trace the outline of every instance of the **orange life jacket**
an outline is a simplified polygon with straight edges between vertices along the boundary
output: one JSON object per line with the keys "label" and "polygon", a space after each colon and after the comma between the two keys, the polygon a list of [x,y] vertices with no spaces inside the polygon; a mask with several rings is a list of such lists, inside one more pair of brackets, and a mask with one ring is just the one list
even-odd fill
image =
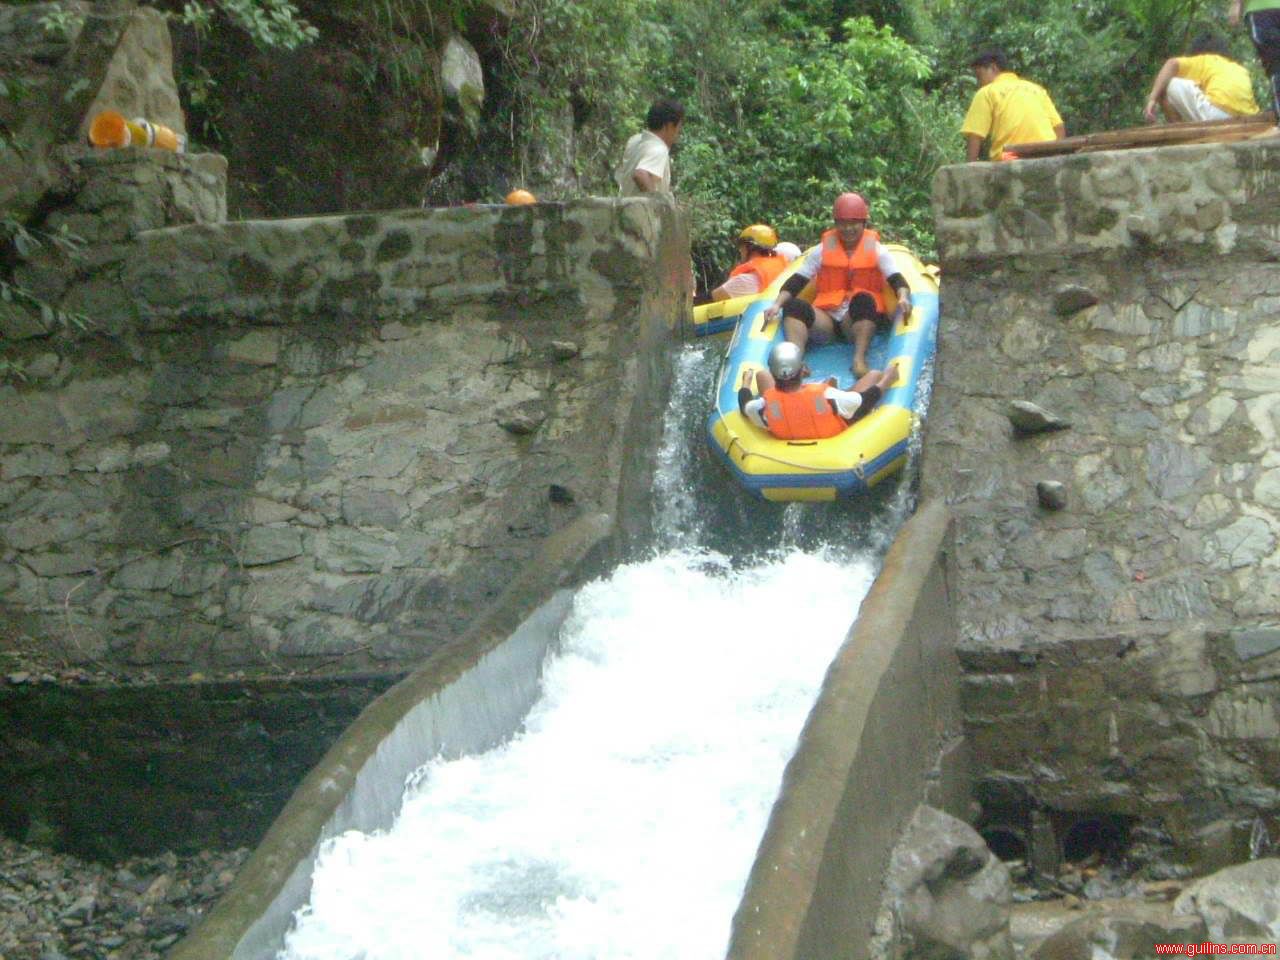
{"label": "orange life jacket", "polygon": [[825,396],[826,385],[822,383],[808,383],[793,391],[784,391],[775,387],[764,392],[765,406],[765,421],[771,433],[780,439],[791,440],[819,439],[837,435],[849,425],[836,413]]}
{"label": "orange life jacket", "polygon": [[753,273],[757,276],[760,291],[765,290],[782,271],[786,265],[786,261],[781,255],[773,254],[753,254],[744,262],[734,267],[729,273],[730,277],[736,276],[747,273]]}
{"label": "orange life jacket", "polygon": [[813,306],[829,311],[836,310],[849,301],[856,293],[867,292],[874,298],[878,312],[885,313],[884,287],[886,279],[879,268],[876,247],[879,237],[877,232],[865,228],[856,249],[847,253],[836,229],[823,232],[821,240],[822,260],[817,277]]}

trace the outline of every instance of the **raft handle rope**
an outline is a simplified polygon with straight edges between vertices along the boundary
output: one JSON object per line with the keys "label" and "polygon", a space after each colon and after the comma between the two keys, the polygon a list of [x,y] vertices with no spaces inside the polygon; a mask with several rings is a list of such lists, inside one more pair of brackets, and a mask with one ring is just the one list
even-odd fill
{"label": "raft handle rope", "polygon": [[[744,462],[747,456],[759,457],[768,461],[782,465],[817,473],[821,472],[822,468],[818,468],[808,464],[794,461],[781,457],[756,451],[751,451],[746,448],[738,434],[729,427],[722,411],[717,410],[717,415],[730,439],[725,452],[729,455],[736,444],[742,447],[742,458]],[[851,467],[856,477],[860,480],[865,480],[865,457],[860,453],[858,459]]]}

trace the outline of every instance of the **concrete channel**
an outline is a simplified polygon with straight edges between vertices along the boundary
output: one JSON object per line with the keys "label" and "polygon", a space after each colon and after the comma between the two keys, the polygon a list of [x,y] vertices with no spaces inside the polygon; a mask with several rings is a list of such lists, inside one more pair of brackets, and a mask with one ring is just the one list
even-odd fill
{"label": "concrete channel", "polygon": [[[928,503],[902,528],[858,617],[831,666],[787,773],[733,926],[730,959],[865,957],[881,895],[881,879],[896,838],[922,799],[947,807],[965,791],[961,750],[957,749],[956,673],[942,562],[949,519],[944,505]],[[259,960],[276,956],[296,910],[308,900],[313,865],[322,842],[348,829],[374,830],[391,824],[408,774],[434,755],[459,756],[480,752],[506,739],[518,728],[535,697],[543,658],[568,610],[571,593],[563,587],[613,528],[609,517],[591,514],[547,540],[540,556],[446,659],[424,666],[371,704],[302,783],[224,898],[170,956],[175,960]]]}

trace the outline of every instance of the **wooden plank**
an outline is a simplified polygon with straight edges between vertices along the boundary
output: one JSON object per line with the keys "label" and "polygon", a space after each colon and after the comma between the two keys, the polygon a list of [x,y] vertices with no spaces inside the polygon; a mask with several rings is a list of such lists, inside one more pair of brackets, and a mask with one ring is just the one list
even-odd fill
{"label": "wooden plank", "polygon": [[1215,121],[1166,124],[1101,132],[1042,142],[1012,145],[1006,149],[1023,158],[1043,157],[1080,152],[1193,143],[1222,142],[1252,138],[1269,131],[1276,123],[1274,112],[1267,111],[1247,118],[1230,118]]}

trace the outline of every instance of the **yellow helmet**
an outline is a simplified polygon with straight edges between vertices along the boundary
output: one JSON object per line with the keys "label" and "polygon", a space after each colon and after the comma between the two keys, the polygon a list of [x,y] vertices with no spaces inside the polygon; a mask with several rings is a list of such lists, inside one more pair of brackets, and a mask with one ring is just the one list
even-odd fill
{"label": "yellow helmet", "polygon": [[765,249],[772,250],[778,243],[778,235],[772,227],[762,224],[754,224],[744,228],[738,236],[738,240],[745,240]]}
{"label": "yellow helmet", "polygon": [[530,192],[524,189],[515,189],[508,193],[505,198],[506,205],[525,205],[537,203],[535,196]]}

